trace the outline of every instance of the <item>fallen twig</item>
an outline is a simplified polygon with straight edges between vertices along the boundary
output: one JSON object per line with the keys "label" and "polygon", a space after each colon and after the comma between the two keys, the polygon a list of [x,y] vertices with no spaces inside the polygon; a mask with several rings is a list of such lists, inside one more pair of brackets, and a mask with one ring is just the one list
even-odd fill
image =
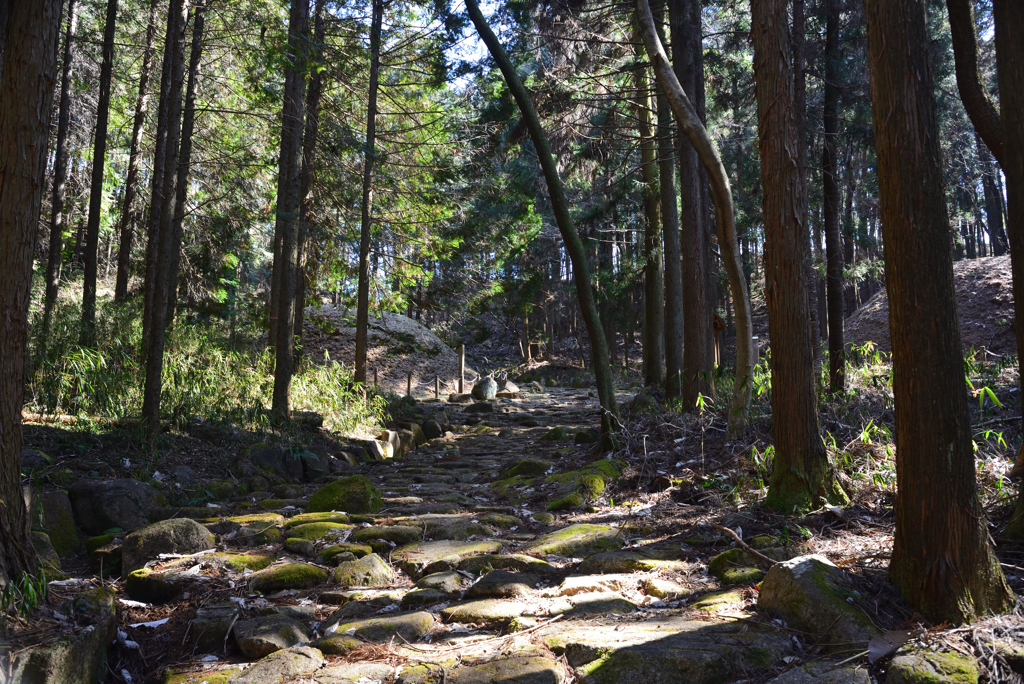
{"label": "fallen twig", "polygon": [[779,562],[755,550],[746,543],[732,530],[724,526],[709,522],[706,523],[711,527],[726,533],[732,537],[743,549],[752,555],[772,565],[776,564]]}

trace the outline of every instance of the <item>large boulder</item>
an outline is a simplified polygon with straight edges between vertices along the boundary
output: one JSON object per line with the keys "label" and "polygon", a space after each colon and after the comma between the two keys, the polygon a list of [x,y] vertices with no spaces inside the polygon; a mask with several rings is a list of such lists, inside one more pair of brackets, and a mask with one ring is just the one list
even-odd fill
{"label": "large boulder", "polygon": [[394,574],[391,568],[381,557],[374,553],[357,560],[340,563],[332,573],[333,581],[344,586],[364,586],[368,587],[389,585],[394,581]]}
{"label": "large boulder", "polygon": [[323,487],[310,498],[307,510],[311,512],[336,511],[359,514],[376,512],[382,508],[383,504],[380,490],[371,483],[369,479],[361,475],[353,476],[339,479]]}
{"label": "large boulder", "polygon": [[758,608],[784,621],[791,627],[815,636],[833,649],[848,649],[850,644],[865,644],[880,632],[856,604],[857,594],[851,589],[848,575],[821,555],[804,555],[773,565],[762,582],[758,602]]}
{"label": "large boulder", "polygon": [[126,536],[122,545],[122,571],[125,575],[145,566],[147,562],[157,559],[160,554],[190,554],[214,548],[215,544],[215,536],[206,528],[190,518],[177,518],[151,524]]}
{"label": "large boulder", "polygon": [[42,516],[42,527],[46,532],[55,550],[61,558],[72,556],[80,550],[82,545],[73,515],[73,508],[66,491],[44,491],[32,497],[29,516],[33,525],[40,521],[40,507]]}
{"label": "large boulder", "polygon": [[498,390],[498,385],[494,378],[490,376],[486,376],[475,383],[471,392],[472,396],[479,401],[487,401],[495,398]]}
{"label": "large boulder", "polygon": [[10,655],[10,663],[4,665],[4,674],[11,677],[2,681],[47,684],[79,684],[83,682],[98,682],[105,679],[107,672],[107,655],[108,645],[115,635],[116,625],[115,595],[113,589],[99,587],[88,590],[60,608],[61,612],[74,616],[80,626],[71,634],[55,634],[51,631],[46,632],[41,643],[19,649]]}
{"label": "large boulder", "polygon": [[123,530],[129,530],[144,526],[149,522],[149,510],[165,503],[163,495],[151,485],[132,479],[125,478],[112,480],[98,480],[86,479],[75,482],[69,489],[69,495],[78,524],[87,534],[98,535],[115,528]]}

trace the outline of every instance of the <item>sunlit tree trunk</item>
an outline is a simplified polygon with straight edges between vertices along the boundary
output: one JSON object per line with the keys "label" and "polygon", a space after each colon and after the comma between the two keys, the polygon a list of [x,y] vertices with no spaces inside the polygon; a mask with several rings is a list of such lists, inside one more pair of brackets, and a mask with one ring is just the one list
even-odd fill
{"label": "sunlit tree trunk", "polygon": [[959,326],[957,318],[948,220],[926,26],[924,0],[866,0],[868,58],[872,88],[872,105],[892,349],[898,498],[890,578],[910,607],[932,622],[968,623],[974,616],[1005,610],[1014,602],[992,547],[984,513],[979,502]]}
{"label": "sunlit tree trunk", "polygon": [[29,537],[30,525],[22,494],[21,461],[22,436],[21,417],[24,395],[24,376],[33,260],[32,256],[45,181],[49,123],[56,74],[62,0],[28,0],[10,4],[0,86],[0,213],[0,329],[0,499],[0,579],[11,580],[36,570],[37,558]]}
{"label": "sunlit tree trunk", "polygon": [[148,105],[148,90],[152,69],[155,47],[157,20],[159,13],[160,0],[152,0],[146,35],[146,41],[139,79],[139,87],[135,108],[124,194],[119,222],[119,234],[120,238],[114,298],[118,303],[127,300],[131,260],[131,252],[134,240],[135,228],[141,218],[141,211],[135,207],[139,178],[139,164],[141,155],[142,137]]}
{"label": "sunlit tree trunk", "polygon": [[114,51],[114,38],[117,14],[118,0],[107,0],[106,15],[102,50],[103,54],[100,75],[90,191],[89,213],[85,236],[85,256],[80,344],[87,347],[95,344],[95,314],[96,300],[99,228],[102,206],[111,81]]}

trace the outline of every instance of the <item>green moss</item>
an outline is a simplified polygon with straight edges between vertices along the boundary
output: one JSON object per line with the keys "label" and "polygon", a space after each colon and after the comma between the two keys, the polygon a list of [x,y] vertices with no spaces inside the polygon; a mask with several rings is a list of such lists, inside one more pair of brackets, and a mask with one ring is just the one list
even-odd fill
{"label": "green moss", "polygon": [[342,656],[364,644],[364,642],[351,636],[333,634],[316,641],[313,646],[321,651],[326,655]]}
{"label": "green moss", "polygon": [[979,680],[979,669],[977,664],[972,658],[956,653],[938,653],[929,651],[917,650],[895,658],[892,663],[886,681],[898,684],[977,684]]}
{"label": "green moss", "polygon": [[591,500],[598,498],[605,491],[605,481],[602,476],[593,474],[582,475],[579,481],[580,490],[586,499]]}
{"label": "green moss", "polygon": [[262,523],[276,527],[284,526],[285,520],[284,516],[274,513],[259,513],[255,514],[251,514],[226,518],[229,521],[244,526],[256,525]]}
{"label": "green moss", "polygon": [[206,485],[206,490],[215,498],[219,500],[227,500],[239,494],[240,487],[233,482],[225,480],[211,482]]}
{"label": "green moss", "polygon": [[87,552],[90,554],[104,546],[113,542],[117,535],[113,534],[106,534],[88,538],[85,543]]}
{"label": "green moss", "polygon": [[478,517],[481,523],[507,529],[521,525],[522,521],[518,517],[491,512]]}
{"label": "green moss", "polygon": [[691,608],[698,611],[712,613],[731,605],[740,604],[745,600],[739,591],[733,590],[729,591],[721,591],[709,593],[693,604]]}
{"label": "green moss", "polygon": [[163,680],[163,684],[226,684],[233,679],[235,675],[239,674],[239,669],[233,667],[213,672],[205,670],[197,672],[185,673],[177,673],[171,669],[166,672]]}
{"label": "green moss", "polygon": [[333,511],[342,511],[350,513],[367,513],[379,511],[383,505],[380,491],[365,476],[357,475],[350,477],[342,478],[323,487],[310,498],[307,508],[310,512]]}
{"label": "green moss", "polygon": [[849,504],[849,499],[833,474],[829,472],[820,472],[815,478],[817,482],[809,482],[807,473],[793,469],[775,468],[770,479],[766,502],[769,507],[783,514],[802,513],[818,508],[820,499],[824,497],[831,505],[844,506]]}
{"label": "green moss", "polygon": [[753,584],[759,582],[765,575],[764,571],[755,567],[746,567],[742,566],[738,567],[725,569],[719,576],[723,583],[728,584]]}
{"label": "green moss", "polygon": [[550,502],[547,507],[547,511],[559,511],[577,508],[584,504],[583,496],[577,491],[574,491],[561,497],[555,499]]}
{"label": "green moss", "polygon": [[527,478],[521,475],[517,475],[511,477],[493,482],[490,486],[498,494],[505,497],[511,497],[514,493],[513,488],[527,488],[531,486],[533,482],[533,478]]}
{"label": "green moss", "polygon": [[326,581],[329,574],[321,568],[307,563],[292,562],[258,571],[250,576],[250,583],[253,590],[266,593],[284,589],[303,589],[311,587]]}
{"label": "green moss", "polygon": [[309,523],[325,522],[336,523],[346,523],[350,522],[348,514],[339,512],[316,512],[312,513],[305,513],[293,516],[283,525],[286,529]]}
{"label": "green moss", "polygon": [[558,426],[551,429],[540,438],[541,441],[563,441],[570,438],[569,434],[565,427],[561,426]]}
{"label": "green moss", "polygon": [[238,572],[243,572],[247,569],[253,571],[257,571],[267,567],[275,560],[272,556],[257,554],[235,553],[217,553],[204,557],[215,563],[220,563]]}
{"label": "green moss", "polygon": [[517,476],[529,477],[530,478],[544,475],[553,466],[550,462],[542,459],[534,458],[528,458],[518,461],[508,468],[502,471],[500,475],[501,478],[509,478]]}
{"label": "green moss", "polygon": [[317,522],[302,524],[285,530],[284,536],[287,538],[298,538],[313,541],[332,536],[340,536],[344,531],[355,529],[355,525],[329,522]]}
{"label": "green moss", "polygon": [[345,553],[351,553],[358,558],[368,555],[373,552],[371,547],[363,544],[343,543],[339,543],[326,548],[321,552],[320,556],[326,564],[330,564],[331,559],[340,554]]}
{"label": "green moss", "polygon": [[70,487],[78,478],[77,474],[73,471],[69,469],[61,469],[49,473],[46,477],[49,481],[51,483],[60,487]]}

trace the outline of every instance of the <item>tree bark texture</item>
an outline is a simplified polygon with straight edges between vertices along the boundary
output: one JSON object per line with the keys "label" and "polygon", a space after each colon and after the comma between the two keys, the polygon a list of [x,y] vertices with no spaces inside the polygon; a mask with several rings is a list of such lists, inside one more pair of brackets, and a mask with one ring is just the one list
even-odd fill
{"label": "tree bark texture", "polygon": [[684,295],[679,214],[675,177],[675,162],[672,117],[667,100],[659,87],[657,94],[658,155],[660,203],[664,240],[665,268],[665,293],[664,306],[666,377],[665,381],[666,397],[670,399],[682,396],[684,368]]}
{"label": "tree bark texture", "polygon": [[827,307],[830,391],[834,393],[845,392],[845,367],[843,253],[840,231],[840,187],[838,175],[836,144],[839,133],[839,120],[838,113],[840,94],[837,82],[839,75],[839,32],[840,10],[838,0],[826,0],[826,28],[824,82],[822,174],[823,198],[823,218],[825,237],[826,265],[826,293]]}
{"label": "tree bark texture", "polygon": [[185,39],[188,23],[188,5],[186,0],[171,0],[169,11],[169,24],[173,24],[170,55],[172,61],[168,91],[167,128],[159,221],[155,237],[159,242],[156,256],[151,303],[149,337],[145,362],[145,378],[142,415],[148,426],[150,438],[154,438],[160,428],[159,416],[163,360],[167,319],[167,304],[174,245],[173,224],[176,194],[176,174],[179,161],[182,107],[182,91],[185,68]]}
{"label": "tree bark texture", "polygon": [[158,0],[152,0],[146,35],[146,39],[139,79],[139,86],[134,115],[124,193],[118,231],[120,239],[118,251],[118,260],[114,298],[117,303],[127,300],[130,274],[131,257],[135,228],[141,222],[141,211],[135,207],[136,196],[138,192],[139,172],[143,131],[148,105],[148,90],[152,69],[155,48],[156,30],[160,4]]}
{"label": "tree bark texture", "polygon": [[[681,387],[673,387],[676,378],[668,377],[668,396],[681,396],[683,410],[692,410],[697,404],[698,396],[711,394],[714,365],[713,351],[707,343],[713,312],[713,301],[709,237],[706,227],[701,163],[694,145],[682,134],[678,136],[680,216],[679,220],[681,264],[680,283],[683,316],[676,324],[679,330],[683,349],[680,367]],[[699,0],[673,0],[669,5],[674,71],[690,102],[696,102],[704,83],[699,77],[697,61],[702,45]]]}
{"label": "tree bark texture", "polygon": [[787,513],[817,508],[822,500],[832,503],[845,503],[847,498],[837,481],[820,436],[816,401],[808,294],[809,284],[805,267],[809,247],[807,231],[800,219],[800,196],[792,70],[787,19],[787,0],[753,0],[751,6],[755,85],[758,114],[765,239],[765,289],[771,344],[772,419],[775,455],[767,502],[774,509]]}
{"label": "tree bark texture", "polygon": [[166,290],[167,301],[164,325],[165,329],[172,328],[177,300],[179,270],[184,218],[188,191],[188,180],[191,164],[192,146],[195,118],[196,83],[199,78],[205,20],[203,6],[198,4],[193,13],[193,26],[184,107],[182,117],[179,157],[176,171],[175,196],[174,210],[171,224],[170,249],[168,253],[168,284]]}
{"label": "tree bark texture", "polygon": [[63,235],[65,223],[64,210],[64,203],[69,160],[67,141],[70,125],[70,88],[72,76],[72,61],[75,24],[75,0],[68,0],[67,14],[67,27],[65,35],[61,81],[61,91],[58,109],[58,126],[54,154],[54,164],[48,254],[44,302],[44,344],[49,330],[52,311],[57,299],[63,247]]}
{"label": "tree bark texture", "polygon": [[299,181],[299,197],[300,201],[298,235],[298,270],[296,278],[296,304],[294,331],[294,335],[301,340],[306,296],[306,287],[310,277],[308,271],[309,248],[306,242],[313,209],[311,192],[319,127],[319,110],[322,91],[322,72],[323,46],[325,39],[325,0],[315,0],[312,52],[308,59],[313,68],[310,73],[305,106],[305,120],[302,147],[302,164]]}
{"label": "tree bark texture", "polygon": [[980,137],[976,132],[975,138],[978,158],[981,169],[986,218],[994,256],[1002,256],[1007,254],[1009,248],[1003,218],[1003,209],[999,191],[996,184],[995,177],[998,170],[988,149]]}
{"label": "tree bark texture", "polygon": [[57,66],[62,0],[27,0],[10,4],[0,86],[0,254],[0,350],[0,524],[0,579],[11,580],[36,570],[38,561],[29,536],[30,525],[22,494],[21,475],[22,428],[21,419],[34,244],[45,181],[49,124]]}
{"label": "tree bark texture", "polygon": [[550,145],[527,91],[500,43],[487,23],[476,0],[466,0],[467,11],[479,34],[498,66],[511,93],[516,101],[537,152],[547,185],[553,212],[567,252],[571,260],[579,305],[589,337],[592,365],[594,369],[598,396],[602,408],[601,433],[606,435],[618,427],[618,415],[611,373],[608,361],[608,347],[601,327],[584,245],[575,227]]}
{"label": "tree bark texture", "polygon": [[104,184],[104,174],[114,47],[114,41],[118,4],[118,0],[107,0],[95,131],[88,218],[85,236],[85,259],[82,306],[82,325],[80,333],[80,345],[87,346],[95,345],[95,318],[99,232]]}
{"label": "tree bark texture", "polygon": [[726,272],[735,308],[737,357],[733,393],[730,405],[727,432],[730,437],[738,437],[744,432],[747,424],[752,385],[753,366],[755,361],[752,338],[751,308],[739,252],[735,228],[735,217],[731,191],[727,175],[719,154],[675,74],[660,40],[647,0],[636,0],[637,16],[646,50],[653,65],[658,83],[667,97],[681,129],[695,149],[708,175],[716,210],[716,225],[721,256]]}
{"label": "tree bark texture", "polygon": [[300,182],[305,92],[305,71],[308,34],[309,0],[292,0],[289,27],[289,52],[282,115],[282,129],[279,167],[276,232],[281,238],[280,293],[277,298],[278,308],[274,313],[278,320],[277,328],[275,378],[273,397],[273,409],[279,418],[286,420],[290,417],[289,395],[294,366],[294,326],[300,198]]}
{"label": "tree bark texture", "polygon": [[976,615],[1001,611],[1013,605],[1012,597],[992,548],[983,509],[979,505],[954,287],[949,224],[944,193],[937,122],[928,55],[924,0],[866,0],[865,5],[886,278],[893,356],[898,500],[890,578],[909,605],[933,622],[968,622]]}
{"label": "tree bark texture", "polygon": [[[659,197],[657,184],[656,145],[652,123],[650,85],[646,65],[638,64],[634,70],[634,88],[636,92],[636,113],[641,156],[641,174],[644,214],[644,298],[643,355],[642,359],[644,383],[646,387],[660,387],[664,379],[665,346],[664,337],[664,288],[662,236]],[[634,25],[634,42],[640,42],[639,30]]]}
{"label": "tree bark texture", "polygon": [[354,382],[366,384],[366,360],[368,343],[369,289],[370,281],[369,255],[371,240],[372,177],[375,154],[376,122],[379,69],[380,35],[383,9],[381,0],[373,0],[373,10],[370,41],[371,59],[366,138],[364,154],[363,181],[361,204],[361,224],[357,302],[355,367]]}
{"label": "tree bark texture", "polygon": [[[1006,179],[1006,231],[1009,243],[1015,310],[1018,363],[1024,358],[1024,59],[1019,42],[1024,30],[1024,9],[1019,2],[1007,0],[993,0],[998,81],[1000,94],[1000,119],[1004,145],[1002,166]],[[1021,490],[1011,524],[1004,533],[1007,537],[1024,538],[1024,486]]]}

